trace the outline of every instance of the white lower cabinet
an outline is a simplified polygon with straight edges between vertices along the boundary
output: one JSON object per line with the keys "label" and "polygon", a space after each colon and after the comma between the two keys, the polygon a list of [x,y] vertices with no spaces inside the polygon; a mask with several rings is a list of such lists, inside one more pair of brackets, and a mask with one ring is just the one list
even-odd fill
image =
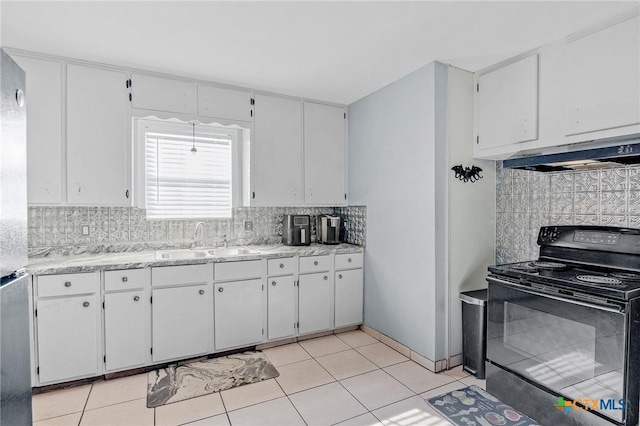
{"label": "white lower cabinet", "polygon": [[69,380],[98,374],[98,302],[95,294],[52,299],[42,299],[37,301],[36,307],[37,343],[39,382],[43,384],[64,380]]}
{"label": "white lower cabinet", "polygon": [[267,284],[268,308],[268,339],[271,340],[283,338],[293,337],[295,333],[295,326],[296,318],[295,313],[296,292],[295,281],[293,275],[288,276],[274,277],[270,277]]}
{"label": "white lower cabinet", "polygon": [[335,272],[335,328],[359,324],[363,322],[363,269],[354,269]]}
{"label": "white lower cabinet", "polygon": [[214,285],[215,303],[215,318],[214,322],[215,328],[215,349],[219,350],[256,344],[263,340],[263,284],[261,278],[252,280],[218,283]]}
{"label": "white lower cabinet", "polygon": [[105,365],[107,371],[119,370],[145,365],[150,346],[149,337],[151,326],[151,307],[148,292],[143,290],[105,294],[104,318],[105,346]]}
{"label": "white lower cabinet", "polygon": [[299,276],[299,326],[298,333],[303,334],[317,332],[333,328],[333,313],[332,309],[333,293],[333,274],[326,272],[309,274]]}
{"label": "white lower cabinet", "polygon": [[157,362],[200,355],[206,353],[209,347],[208,336],[211,313],[213,309],[213,297],[210,284],[152,289],[152,356],[153,362]]}
{"label": "white lower cabinet", "polygon": [[354,253],[229,262],[117,270],[100,272],[35,276],[33,293],[35,312],[34,320],[36,385],[41,386],[194,357],[337,328],[361,324],[363,317],[363,253]]}

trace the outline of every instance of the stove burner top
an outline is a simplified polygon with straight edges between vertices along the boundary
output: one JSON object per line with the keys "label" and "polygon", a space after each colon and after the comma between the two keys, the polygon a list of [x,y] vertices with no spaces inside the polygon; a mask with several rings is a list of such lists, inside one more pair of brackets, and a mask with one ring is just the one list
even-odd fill
{"label": "stove burner top", "polygon": [[556,262],[539,261],[535,261],[531,264],[535,267],[542,269],[548,269],[553,270],[564,269],[568,266],[567,265],[562,263]]}
{"label": "stove burner top", "polygon": [[538,261],[533,261],[526,263],[514,265],[513,264],[512,269],[528,272],[535,272],[540,269],[549,270],[559,270],[567,268],[567,265],[558,262]]}
{"label": "stove burner top", "polygon": [[630,281],[640,281],[640,274],[633,273],[627,272],[616,272],[608,274],[610,275],[610,276],[621,280]]}
{"label": "stove burner top", "polygon": [[605,285],[611,285],[613,286],[622,284],[622,281],[616,278],[611,277],[607,276],[593,275],[577,275],[576,278],[579,281],[592,284]]}

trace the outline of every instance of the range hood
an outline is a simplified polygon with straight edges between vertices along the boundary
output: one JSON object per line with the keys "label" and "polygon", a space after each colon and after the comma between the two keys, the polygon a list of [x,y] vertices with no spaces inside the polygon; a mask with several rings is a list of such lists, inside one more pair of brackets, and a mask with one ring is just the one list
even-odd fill
{"label": "range hood", "polygon": [[567,170],[592,169],[615,167],[631,164],[640,164],[640,136],[636,134],[633,138],[599,141],[556,147],[553,151],[503,160],[503,167],[544,172],[549,172]]}

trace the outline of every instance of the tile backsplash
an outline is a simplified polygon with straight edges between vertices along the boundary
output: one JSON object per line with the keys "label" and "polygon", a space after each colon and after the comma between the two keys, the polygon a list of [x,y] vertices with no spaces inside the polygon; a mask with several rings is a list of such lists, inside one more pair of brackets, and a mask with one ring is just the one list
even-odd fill
{"label": "tile backsplash", "polygon": [[498,263],[521,261],[536,258],[538,254],[537,235],[540,227],[546,225],[596,225],[640,228],[640,166],[631,166],[585,171],[572,171],[545,173],[502,168],[502,162],[497,162],[496,212],[496,258]]}
{"label": "tile backsplash", "polygon": [[[198,222],[203,222],[206,235],[204,241],[197,244],[220,245],[225,237],[241,244],[278,242],[282,234],[283,214],[307,214],[313,216],[324,214],[330,214],[342,216],[342,231],[343,241],[364,246],[366,230],[366,207],[359,206],[339,207],[241,207],[232,209],[232,217],[228,219],[178,220],[147,220],[145,210],[132,207],[54,207],[28,206],[28,243],[30,248],[43,247],[82,246],[94,244],[140,242],[168,242],[193,240],[195,227]],[[311,240],[315,242],[315,220],[312,220]],[[251,230],[245,230],[245,221],[251,221]],[[202,239],[202,234],[198,231],[198,239]],[[88,231],[89,235],[84,235],[83,230]]]}

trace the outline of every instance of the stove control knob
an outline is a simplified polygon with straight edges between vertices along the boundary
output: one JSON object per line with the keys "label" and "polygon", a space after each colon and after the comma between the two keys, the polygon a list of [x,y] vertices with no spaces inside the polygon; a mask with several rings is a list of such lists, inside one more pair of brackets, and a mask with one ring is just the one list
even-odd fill
{"label": "stove control knob", "polygon": [[550,241],[553,242],[559,237],[559,232],[557,228],[555,228],[551,231],[550,236]]}
{"label": "stove control knob", "polygon": [[549,229],[547,228],[543,228],[540,237],[541,241],[544,242],[548,241],[549,237]]}

